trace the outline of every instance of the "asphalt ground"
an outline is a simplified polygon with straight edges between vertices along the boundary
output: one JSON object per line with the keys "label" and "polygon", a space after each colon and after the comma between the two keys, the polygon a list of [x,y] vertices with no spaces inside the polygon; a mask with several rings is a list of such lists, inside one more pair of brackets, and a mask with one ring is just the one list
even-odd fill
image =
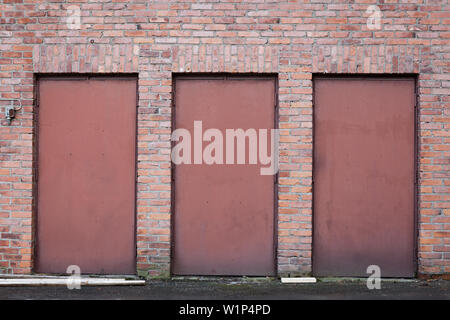
{"label": "asphalt ground", "polygon": [[228,279],[196,279],[148,280],[145,286],[83,286],[79,289],[70,290],[65,286],[13,287],[0,287],[0,300],[89,300],[337,300],[417,300],[450,300],[450,280],[382,280],[380,289],[369,290],[364,279],[336,280],[323,279],[311,284],[282,284],[279,279],[226,278]]}

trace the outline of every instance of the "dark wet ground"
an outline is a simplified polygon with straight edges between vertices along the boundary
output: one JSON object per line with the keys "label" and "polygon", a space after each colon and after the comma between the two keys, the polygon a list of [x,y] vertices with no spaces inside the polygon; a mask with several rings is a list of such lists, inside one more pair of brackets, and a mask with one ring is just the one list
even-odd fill
{"label": "dark wet ground", "polygon": [[208,300],[222,299],[247,300],[255,299],[262,300],[300,300],[323,299],[423,299],[443,299],[450,300],[450,281],[442,280],[386,281],[382,281],[380,290],[368,290],[365,281],[345,280],[325,280],[312,284],[282,284],[279,279],[250,279],[234,278],[236,279],[194,280],[179,279],[175,280],[149,280],[145,286],[138,286],[92,287],[84,286],[79,290],[69,290],[66,286],[50,287],[0,287],[0,299],[134,299],[163,300],[175,299],[179,300],[183,299]]}

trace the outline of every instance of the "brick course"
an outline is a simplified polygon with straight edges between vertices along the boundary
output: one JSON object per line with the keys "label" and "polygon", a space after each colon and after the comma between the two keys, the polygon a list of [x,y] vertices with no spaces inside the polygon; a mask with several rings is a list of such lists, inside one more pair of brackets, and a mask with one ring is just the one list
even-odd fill
{"label": "brick course", "polygon": [[[173,73],[236,73],[277,74],[279,81],[279,125],[281,132],[278,225],[278,274],[306,274],[311,272],[312,228],[312,154],[313,74],[415,74],[418,78],[419,137],[418,164],[419,181],[418,190],[418,270],[420,274],[441,275],[450,273],[450,181],[448,173],[450,158],[450,97],[450,6],[447,0],[351,0],[187,0],[183,1],[115,0],[108,2],[100,0],[1,0],[0,5],[0,100],[0,273],[12,274],[31,273],[33,266],[34,226],[33,203],[33,140],[33,115],[35,74],[82,73],[103,74],[118,73],[137,74],[139,87],[138,129],[137,241],[138,271],[152,276],[167,275],[170,267],[170,240],[171,202],[170,151],[172,80]],[[370,5],[377,5],[381,11],[380,29],[370,29],[367,24],[369,14],[365,12]],[[21,108],[10,126],[3,117],[5,106],[12,103]],[[80,29],[67,24],[72,5],[80,8]]]}

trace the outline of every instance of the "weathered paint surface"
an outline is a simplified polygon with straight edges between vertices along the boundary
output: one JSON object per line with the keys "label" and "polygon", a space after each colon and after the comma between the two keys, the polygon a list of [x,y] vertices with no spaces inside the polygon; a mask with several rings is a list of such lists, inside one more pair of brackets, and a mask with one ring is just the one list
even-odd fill
{"label": "weathered paint surface", "polygon": [[313,269],[315,275],[352,276],[367,276],[366,270],[369,265],[379,265],[382,277],[410,277],[414,275],[414,162],[415,84],[413,79],[315,79],[315,88],[314,206]]}
{"label": "weathered paint surface", "polygon": [[[174,171],[175,189],[173,274],[213,275],[274,275],[276,271],[275,264],[274,235],[274,175],[260,175],[260,165],[248,163],[248,140],[246,150],[246,164],[183,164],[177,165]],[[225,129],[274,129],[275,99],[275,79],[256,79],[250,80],[224,79],[206,80],[178,79],[176,85],[175,128],[184,128],[194,133],[194,121],[202,120],[203,131],[212,128],[217,128],[226,136]],[[192,137],[192,150],[194,150],[194,142]]]}
{"label": "weathered paint surface", "polygon": [[92,78],[88,80],[81,78],[70,80],[59,80],[43,79],[39,81],[38,144],[37,253],[36,271],[48,273],[65,273],[68,265],[78,265],[83,273],[133,274],[136,269],[135,222],[135,193],[136,79],[112,79]]}

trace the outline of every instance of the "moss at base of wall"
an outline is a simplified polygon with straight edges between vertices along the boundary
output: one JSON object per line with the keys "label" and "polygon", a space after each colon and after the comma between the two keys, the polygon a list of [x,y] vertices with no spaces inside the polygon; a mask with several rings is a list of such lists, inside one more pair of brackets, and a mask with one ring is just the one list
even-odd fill
{"label": "moss at base of wall", "polygon": [[313,277],[312,272],[296,271],[291,271],[287,272],[280,272],[278,275],[279,278],[290,277]]}
{"label": "moss at base of wall", "polygon": [[153,269],[149,270],[139,270],[138,268],[137,273],[137,274],[140,278],[148,280],[155,279],[170,279],[170,271],[165,269],[157,270]]}
{"label": "moss at base of wall", "polygon": [[450,273],[438,274],[429,274],[419,273],[418,275],[417,273],[417,278],[421,280],[450,280]]}

